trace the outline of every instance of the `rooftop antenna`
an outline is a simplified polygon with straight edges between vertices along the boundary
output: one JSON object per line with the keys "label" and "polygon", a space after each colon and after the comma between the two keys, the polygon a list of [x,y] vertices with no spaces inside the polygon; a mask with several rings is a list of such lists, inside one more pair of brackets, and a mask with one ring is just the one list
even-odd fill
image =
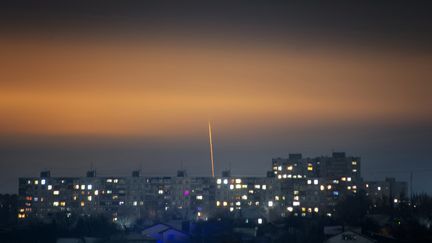
{"label": "rooftop antenna", "polygon": [[410,175],[410,200],[412,204],[413,196],[413,173],[411,170]]}
{"label": "rooftop antenna", "polygon": [[209,122],[208,120],[209,137],[210,152],[211,166],[212,177],[215,177],[214,170],[214,157],[213,150],[212,133],[212,128],[210,120]]}

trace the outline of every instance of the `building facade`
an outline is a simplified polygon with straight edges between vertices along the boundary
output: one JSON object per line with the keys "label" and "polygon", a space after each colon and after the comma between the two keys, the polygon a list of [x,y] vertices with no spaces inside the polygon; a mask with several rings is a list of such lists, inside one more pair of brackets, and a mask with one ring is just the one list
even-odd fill
{"label": "building facade", "polygon": [[243,218],[258,224],[281,217],[291,216],[332,215],[337,202],[347,196],[364,190],[375,204],[384,199],[399,203],[407,194],[406,183],[396,182],[393,178],[380,182],[364,182],[361,176],[361,157],[347,156],[343,153],[334,153],[330,156],[323,156],[312,158],[303,158],[301,154],[289,154],[288,158],[272,158],[272,170],[268,172],[266,177],[235,177],[228,171],[224,171],[220,177],[188,177],[186,171],[178,171],[177,176],[169,177],[149,177],[141,176],[139,171],[133,171],[131,177],[97,176],[95,171],[89,171],[85,177],[52,177],[49,171],[42,172],[39,177],[19,178],[19,197],[20,205],[18,218],[24,220],[29,218],[50,219],[54,217],[75,217],[95,215],[104,215],[121,224],[127,226],[142,218],[157,221],[176,219],[181,220],[206,220],[210,218],[226,217]]}

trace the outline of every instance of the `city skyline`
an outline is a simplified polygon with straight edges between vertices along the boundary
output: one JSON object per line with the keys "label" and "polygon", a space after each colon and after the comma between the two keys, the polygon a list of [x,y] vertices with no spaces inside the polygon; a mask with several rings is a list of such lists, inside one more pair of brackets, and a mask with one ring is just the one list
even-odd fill
{"label": "city skyline", "polygon": [[270,167],[265,176],[235,176],[227,169],[219,175],[214,176],[213,163],[211,167],[211,174],[204,176],[189,176],[186,170],[178,170],[176,176],[143,176],[140,170],[134,170],[129,176],[101,175],[94,169],[87,172],[86,176],[70,177],[52,176],[51,171],[42,171],[38,177],[19,177],[19,209],[18,218],[23,221],[36,219],[47,220],[58,214],[71,218],[79,216],[104,215],[111,221],[130,228],[141,217],[153,220],[166,220],[182,218],[183,220],[204,221],[217,217],[231,217],[241,219],[256,225],[287,217],[313,217],[319,215],[329,217],[336,217],[338,203],[348,197],[360,195],[368,197],[374,209],[387,205],[395,207],[413,200],[413,194],[408,192],[408,183],[398,181],[393,178],[375,181],[364,180],[361,174],[361,158],[348,155],[344,152],[334,152],[329,156],[307,158],[298,153],[291,153],[285,158],[273,158]]}

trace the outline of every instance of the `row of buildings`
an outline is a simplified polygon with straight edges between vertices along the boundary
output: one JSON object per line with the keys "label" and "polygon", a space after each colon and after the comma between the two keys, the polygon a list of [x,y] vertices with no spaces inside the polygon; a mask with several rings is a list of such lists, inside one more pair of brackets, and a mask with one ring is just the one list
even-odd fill
{"label": "row of buildings", "polygon": [[138,219],[161,221],[174,219],[185,220],[205,220],[209,218],[226,217],[242,218],[253,223],[259,224],[281,217],[292,216],[308,216],[316,214],[332,216],[336,203],[347,196],[364,190],[374,204],[391,202],[397,204],[407,196],[407,184],[390,179],[383,181],[364,181],[361,175],[361,162],[360,157],[347,156],[343,153],[333,153],[332,155],[313,158],[303,158],[301,154],[289,154],[288,158],[273,158],[272,167],[265,177],[236,177],[231,175],[230,171],[223,171],[220,177],[188,177],[186,171],[178,171],[176,176],[168,177],[145,177],[140,175],[140,171],[133,171],[130,177],[118,177],[114,176],[102,177],[96,175],[96,171],[89,171],[85,177],[52,177],[49,171],[41,172],[39,177],[19,178],[19,209],[18,218],[24,220],[35,218],[48,219],[59,216],[73,217],[104,214],[114,221],[127,226],[134,223]]}

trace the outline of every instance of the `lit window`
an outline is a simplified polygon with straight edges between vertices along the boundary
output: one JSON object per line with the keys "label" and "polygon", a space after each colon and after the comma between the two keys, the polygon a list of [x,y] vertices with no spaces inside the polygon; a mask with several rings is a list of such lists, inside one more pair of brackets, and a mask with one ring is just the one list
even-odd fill
{"label": "lit window", "polygon": [[351,177],[347,177],[347,181],[351,181]]}
{"label": "lit window", "polygon": [[241,206],[241,202],[239,201],[237,201],[236,204],[236,206]]}
{"label": "lit window", "polygon": [[269,201],[268,204],[269,207],[273,207],[273,201]]}
{"label": "lit window", "polygon": [[47,190],[52,190],[52,185],[48,185],[47,188]]}
{"label": "lit window", "polygon": [[35,185],[38,185],[40,183],[38,182],[40,181],[36,180],[34,182]]}
{"label": "lit window", "polygon": [[66,207],[66,202],[62,201],[61,203],[60,201],[60,206],[64,207],[65,205]]}
{"label": "lit window", "polygon": [[223,182],[225,185],[228,184],[228,179],[224,179]]}
{"label": "lit window", "polygon": [[196,198],[198,200],[203,200],[203,196],[201,195],[197,195]]}
{"label": "lit window", "polygon": [[75,185],[75,189],[79,189],[80,186],[79,185]]}
{"label": "lit window", "polygon": [[164,192],[164,191],[160,189],[159,191],[158,189],[158,194],[163,194]]}
{"label": "lit window", "polygon": [[377,188],[378,191],[381,191],[381,187],[379,185]]}
{"label": "lit window", "polygon": [[53,206],[57,207],[58,205],[59,207],[59,203],[60,202],[57,201],[53,202]]}
{"label": "lit window", "polygon": [[346,181],[346,177],[342,177],[341,179],[342,181]]}
{"label": "lit window", "polygon": [[107,179],[106,182],[108,183],[112,183],[112,179]]}
{"label": "lit window", "polygon": [[217,184],[221,184],[222,182],[222,180],[221,179],[217,179]]}
{"label": "lit window", "polygon": [[234,189],[234,185],[230,184],[230,189],[233,190]]}
{"label": "lit window", "polygon": [[259,185],[255,185],[256,190],[257,189],[260,189],[261,186]]}
{"label": "lit window", "polygon": [[279,199],[279,196],[275,196],[275,200],[278,201],[279,201],[280,197]]}
{"label": "lit window", "polygon": [[315,207],[314,210],[315,213],[318,213],[319,212],[319,208],[317,207]]}
{"label": "lit window", "polygon": [[59,191],[58,190],[54,190],[56,191],[53,191],[53,195],[59,195]]}
{"label": "lit window", "polygon": [[307,184],[311,184],[313,182],[311,180],[307,180]]}
{"label": "lit window", "polygon": [[201,216],[201,212],[198,212],[197,215],[199,218]]}
{"label": "lit window", "polygon": [[282,179],[282,175],[279,174],[278,177],[278,179]]}
{"label": "lit window", "polygon": [[87,185],[87,190],[92,190],[92,185]]}
{"label": "lit window", "polygon": [[266,190],[266,185],[262,185],[262,189],[265,190]]}
{"label": "lit window", "polygon": [[87,197],[88,201],[92,201],[92,196],[89,196]]}
{"label": "lit window", "polygon": [[289,206],[291,207],[287,207],[287,209],[289,212],[293,212],[293,207]]}
{"label": "lit window", "polygon": [[263,222],[262,218],[258,218],[258,221],[257,219],[258,224],[262,224]]}
{"label": "lit window", "polygon": [[318,185],[318,179],[314,179],[314,185]]}
{"label": "lit window", "polygon": [[236,184],[235,187],[236,189],[240,189],[242,186],[240,184]]}
{"label": "lit window", "polygon": [[300,206],[300,202],[296,201],[294,201],[293,204],[293,206]]}
{"label": "lit window", "polygon": [[325,189],[324,185],[321,185],[320,188],[321,191],[325,190]]}
{"label": "lit window", "polygon": [[223,206],[227,206],[228,204],[225,200],[223,203]]}
{"label": "lit window", "polygon": [[242,183],[241,182],[241,179],[237,179],[234,181],[238,184]]}
{"label": "lit window", "polygon": [[46,180],[44,179],[41,180],[41,185],[45,185],[46,184]]}
{"label": "lit window", "polygon": [[247,200],[247,195],[243,195],[242,198],[243,200]]}
{"label": "lit window", "polygon": [[357,161],[352,161],[352,165],[357,165]]}
{"label": "lit window", "polygon": [[296,197],[295,195],[293,199],[296,201],[300,200],[299,199],[299,196],[297,194]]}
{"label": "lit window", "polygon": [[114,183],[118,183],[118,179],[114,179],[113,181]]}
{"label": "lit window", "polygon": [[278,169],[280,171],[282,171],[282,166],[279,166]]}
{"label": "lit window", "polygon": [[289,166],[286,168],[290,171],[294,170],[293,169],[293,166]]}
{"label": "lit window", "polygon": [[94,195],[98,195],[99,193],[98,189],[97,191],[96,189],[94,192]]}
{"label": "lit window", "polygon": [[81,190],[85,190],[86,186],[85,185],[81,185]]}
{"label": "lit window", "polygon": [[220,201],[216,201],[216,206],[220,206]]}
{"label": "lit window", "polygon": [[331,190],[332,186],[330,185],[328,185],[327,188],[329,190]]}
{"label": "lit window", "polygon": [[233,207],[230,207],[230,212],[231,212],[235,209]]}

